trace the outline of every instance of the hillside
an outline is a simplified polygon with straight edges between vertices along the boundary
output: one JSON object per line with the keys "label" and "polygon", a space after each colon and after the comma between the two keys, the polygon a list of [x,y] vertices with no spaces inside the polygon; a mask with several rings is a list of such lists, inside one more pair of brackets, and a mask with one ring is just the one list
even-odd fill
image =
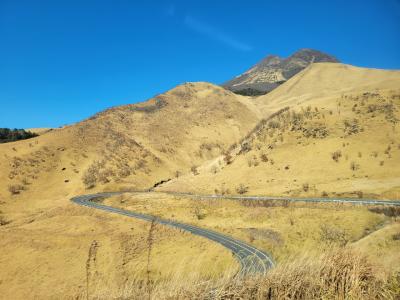
{"label": "hillside", "polygon": [[280,112],[272,118],[266,118],[243,140],[231,147],[231,151],[218,159],[206,163],[199,175],[189,175],[165,184],[161,189],[168,190],[185,190],[207,193],[256,194],[306,196],[332,196],[337,195],[356,196],[369,196],[383,198],[397,198],[400,191],[400,170],[392,167],[400,164],[400,129],[398,123],[400,119],[400,72],[358,68],[341,64],[323,63],[310,66],[270,93],[255,100],[259,108],[265,116]]}
{"label": "hillside", "polygon": [[0,198],[5,199],[30,197],[29,203],[36,203],[35,198],[61,198],[83,192],[88,188],[95,190],[106,188],[111,189],[125,188],[132,189],[150,188],[158,181],[188,172],[204,161],[220,155],[231,142],[246,134],[259,120],[259,114],[247,98],[236,95],[221,88],[207,83],[188,83],[177,87],[148,101],[137,104],[111,108],[79,123],[50,131],[43,135],[29,140],[0,145],[0,163],[1,173]]}
{"label": "hillside", "polygon": [[242,74],[237,76],[233,79],[223,84],[224,87],[236,93],[244,95],[255,96],[265,94],[271,91],[282,84],[312,63],[329,62],[337,63],[339,61],[332,56],[313,49],[301,49],[287,58],[283,58],[271,54]]}
{"label": "hillside", "polygon": [[[7,299],[38,298],[79,298],[95,291],[101,280],[119,287],[135,274],[140,277],[146,275],[147,239],[147,223],[114,216],[80,207],[70,202],[70,197],[105,190],[132,189],[149,189],[159,181],[196,171],[195,166],[220,155],[233,141],[243,136],[260,120],[260,115],[253,103],[220,87],[205,83],[186,83],[142,103],[112,108],[99,113],[84,121],[58,129],[54,129],[35,138],[0,145],[0,250],[2,254],[0,260],[0,294]],[[153,271],[165,277],[175,274],[187,277],[188,272],[194,278],[217,276],[229,266],[237,270],[237,264],[226,249],[209,241],[160,226],[154,232],[154,251],[163,253],[156,261],[162,260]],[[198,264],[198,271],[188,270],[189,262]],[[178,263],[176,256],[186,258]]]}

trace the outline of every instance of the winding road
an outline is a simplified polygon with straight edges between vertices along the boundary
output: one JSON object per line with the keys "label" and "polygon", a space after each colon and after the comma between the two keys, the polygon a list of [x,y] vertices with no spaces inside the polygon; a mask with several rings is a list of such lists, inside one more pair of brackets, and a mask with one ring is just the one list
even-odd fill
{"label": "winding road", "polygon": [[[161,219],[154,216],[131,211],[104,205],[94,200],[110,197],[128,192],[106,192],[104,193],[90,194],[73,197],[70,201],[80,205],[122,215],[147,221],[155,221],[160,224],[173,227],[187,231],[195,235],[201,236],[218,243],[232,251],[238,260],[241,266],[241,274],[257,273],[266,274],[269,269],[275,266],[273,259],[269,254],[241,241],[214,231],[187,224],[181,223],[171,220]],[[400,200],[387,201],[383,200],[343,198],[300,198],[278,197],[256,196],[236,196],[214,195],[198,195],[186,193],[170,192],[166,193],[176,196],[187,197],[194,199],[224,199],[254,201],[271,201],[276,200],[294,202],[332,203],[345,203],[361,205],[379,205],[400,206]]]}
{"label": "winding road", "polygon": [[108,206],[92,201],[99,198],[105,198],[115,195],[122,194],[122,192],[111,192],[109,193],[102,193],[78,196],[71,199],[74,203],[81,205],[110,212],[147,221],[155,221],[160,224],[177,228],[187,231],[195,235],[201,236],[218,243],[230,250],[231,250],[238,260],[241,266],[240,274],[259,273],[264,274],[275,265],[270,255],[252,246],[241,241],[214,231],[187,224],[180,223],[170,220],[161,219],[154,216],[135,212],[109,206]]}

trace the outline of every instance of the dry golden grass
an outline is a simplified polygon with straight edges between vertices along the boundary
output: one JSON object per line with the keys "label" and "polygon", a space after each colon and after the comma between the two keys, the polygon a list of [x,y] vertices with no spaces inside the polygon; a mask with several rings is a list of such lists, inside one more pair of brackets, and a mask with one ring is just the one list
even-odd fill
{"label": "dry golden grass", "polygon": [[[273,258],[279,263],[291,261],[296,257],[310,251],[322,253],[333,246],[339,247],[356,245],[374,234],[384,240],[388,237],[382,237],[381,230],[392,224],[398,224],[398,217],[392,217],[373,212],[366,207],[338,204],[319,204],[291,203],[256,201],[236,201],[219,199],[197,200],[160,193],[136,193],[116,196],[106,199],[105,204],[120,207],[130,210],[155,215],[160,218],[177,220],[178,221],[212,229],[236,237],[272,254]],[[400,271],[400,250],[399,241],[394,241],[390,244],[383,244],[377,247],[388,254],[382,263],[379,251],[370,252],[371,261],[380,261],[387,270]],[[366,246],[364,251],[368,252],[369,246]]]}
{"label": "dry golden grass", "polygon": [[[114,287],[107,285],[99,285],[92,294],[93,299],[201,299],[397,299],[400,291],[400,276],[395,274],[387,278],[380,277],[380,269],[370,263],[363,255],[351,250],[336,249],[317,256],[303,256],[289,263],[281,264],[264,276],[254,276],[247,278],[233,277],[229,274],[216,280],[199,280],[182,276],[182,274],[170,280],[157,282],[150,286],[144,284],[140,278],[133,277],[129,282],[122,286]],[[76,297],[84,299],[84,294]]]}
{"label": "dry golden grass", "polygon": [[0,299],[69,299],[77,294],[85,294],[88,286],[90,294],[99,280],[115,286],[121,286],[133,278],[147,278],[147,266],[149,266],[150,281],[163,281],[173,279],[176,273],[201,281],[219,277],[226,269],[237,270],[238,265],[231,253],[218,244],[165,226],[156,226],[152,235],[152,246],[149,265],[147,264],[149,223],[121,216],[98,211],[70,204],[66,207],[55,208],[38,214],[31,215],[26,219],[21,219],[1,226],[0,287]]}
{"label": "dry golden grass", "polygon": [[321,197],[332,196],[374,197],[386,199],[400,199],[400,169],[393,166],[400,166],[400,90],[392,90],[346,94],[331,98],[308,100],[306,104],[291,108],[268,120],[259,124],[253,132],[233,149],[230,154],[229,164],[225,163],[223,157],[205,164],[198,176],[186,175],[169,182],[160,189],[222,194],[226,193],[237,194],[238,187],[245,186],[247,194],[304,196]]}

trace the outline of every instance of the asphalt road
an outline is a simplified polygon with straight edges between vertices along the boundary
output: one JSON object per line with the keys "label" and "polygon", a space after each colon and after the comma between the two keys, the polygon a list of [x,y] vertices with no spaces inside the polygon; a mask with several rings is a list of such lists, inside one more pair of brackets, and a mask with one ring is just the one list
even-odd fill
{"label": "asphalt road", "polygon": [[[241,241],[214,231],[187,224],[176,222],[171,220],[161,219],[154,216],[135,212],[104,205],[96,202],[96,198],[105,198],[125,192],[109,192],[107,193],[102,193],[77,196],[71,199],[76,204],[126,216],[148,221],[154,220],[160,224],[177,228],[187,231],[195,235],[201,236],[218,243],[232,251],[238,260],[241,266],[241,274],[256,273],[265,274],[274,264],[272,257],[267,253]],[[188,197],[194,199],[224,199],[254,201],[272,201],[276,200],[294,202],[331,203],[346,203],[358,205],[368,205],[373,206],[377,205],[400,206],[400,200],[394,200],[390,201],[370,199],[338,198],[299,198],[279,197],[257,196],[236,196],[214,195],[198,195],[186,193],[170,192],[166,193],[176,196]]]}
{"label": "asphalt road", "polygon": [[165,193],[177,196],[188,197],[194,199],[217,199],[240,200],[247,200],[252,201],[256,200],[263,201],[272,201],[277,200],[281,201],[296,202],[322,203],[345,203],[357,205],[362,205],[373,206],[377,205],[396,206],[400,206],[400,199],[396,200],[381,200],[361,198],[310,198],[281,197],[261,196],[239,196],[217,195],[200,195],[187,193],[171,192],[165,192]]}
{"label": "asphalt road", "polygon": [[160,224],[177,228],[187,231],[195,235],[201,236],[218,243],[230,250],[237,258],[241,266],[240,275],[258,273],[265,274],[268,270],[274,266],[274,262],[269,254],[241,241],[214,231],[187,224],[177,222],[170,220],[161,219],[154,216],[135,212],[109,206],[104,205],[96,202],[95,198],[104,198],[119,194],[123,192],[113,192],[109,193],[103,193],[87,195],[77,196],[71,199],[76,204],[126,216],[148,221],[155,221]]}

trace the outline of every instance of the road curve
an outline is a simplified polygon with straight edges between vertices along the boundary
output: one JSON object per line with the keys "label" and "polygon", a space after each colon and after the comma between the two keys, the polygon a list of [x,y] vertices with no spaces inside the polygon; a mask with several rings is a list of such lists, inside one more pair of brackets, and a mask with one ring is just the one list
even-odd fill
{"label": "road curve", "polygon": [[[174,221],[157,218],[153,216],[104,205],[93,201],[95,198],[104,198],[125,193],[143,193],[143,191],[134,192],[130,191],[122,192],[109,192],[77,196],[71,199],[76,204],[139,219],[147,221],[151,221],[155,219],[157,223],[181,229],[196,235],[201,236],[216,242],[231,250],[238,260],[241,266],[241,274],[256,273],[265,274],[268,270],[274,266],[273,260],[269,254],[241,241],[214,231]],[[303,198],[281,197],[259,196],[237,196],[215,195],[200,195],[187,193],[173,192],[165,192],[165,193],[176,196],[188,197],[194,199],[222,199],[254,201],[272,201],[276,200],[294,202],[329,203],[346,203],[358,205],[377,205],[400,206],[400,200],[385,200],[365,199],[343,198]]]}
{"label": "road curve", "polygon": [[231,250],[239,262],[241,266],[240,274],[252,274],[256,273],[261,274],[266,274],[267,271],[274,266],[273,260],[269,254],[241,241],[214,231],[187,224],[176,222],[171,220],[161,219],[154,216],[135,212],[109,206],[108,206],[92,201],[97,198],[104,198],[124,193],[122,192],[109,192],[107,193],[102,193],[77,196],[71,199],[71,201],[79,205],[102,210],[109,212],[127,216],[147,221],[155,221],[160,224],[177,228],[187,231],[195,235],[201,236],[218,243],[230,250]]}

